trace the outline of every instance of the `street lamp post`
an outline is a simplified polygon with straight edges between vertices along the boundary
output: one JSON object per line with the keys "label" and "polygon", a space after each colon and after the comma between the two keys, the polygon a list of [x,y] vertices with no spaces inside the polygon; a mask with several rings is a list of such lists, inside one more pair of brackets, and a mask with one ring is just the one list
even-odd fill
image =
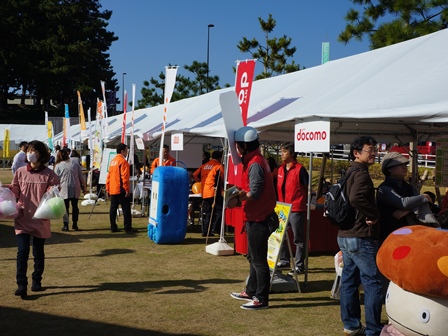
{"label": "street lamp post", "polygon": [[124,107],[125,101],[125,75],[128,74],[124,72],[122,75],[122,80],[123,86],[122,91],[123,89],[122,98],[122,109],[124,113],[125,105]]}
{"label": "street lamp post", "polygon": [[207,68],[206,85],[206,92],[209,92],[209,80],[208,82],[209,76],[209,53],[210,35],[210,28],[214,27],[214,24],[208,24],[208,29],[207,46]]}

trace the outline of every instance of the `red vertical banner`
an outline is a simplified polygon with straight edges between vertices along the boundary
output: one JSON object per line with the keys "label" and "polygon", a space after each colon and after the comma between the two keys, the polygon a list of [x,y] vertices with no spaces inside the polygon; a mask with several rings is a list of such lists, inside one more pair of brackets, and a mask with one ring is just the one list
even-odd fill
{"label": "red vertical banner", "polygon": [[[255,66],[256,61],[256,60],[237,61],[237,66],[235,84],[235,90],[238,99],[238,103],[240,107],[243,124],[245,127],[247,124],[247,118]],[[235,237],[235,252],[242,254],[247,254],[247,238],[245,232],[243,232],[243,225],[244,227],[242,208],[234,208],[232,209],[226,209],[226,223],[234,227]],[[230,158],[228,168],[228,183],[234,185],[241,186],[242,170],[242,164],[234,165]]]}
{"label": "red vertical banner", "polygon": [[238,98],[238,102],[241,108],[242,117],[243,123],[246,127],[247,123],[247,119],[248,109],[250,98],[254,73],[255,63],[256,65],[256,59],[252,60],[238,61],[237,64],[236,76],[235,89]]}
{"label": "red vertical banner", "polygon": [[65,118],[63,116],[62,120],[63,130],[62,142],[61,144],[62,148],[66,146],[67,145],[67,141],[66,126]]}

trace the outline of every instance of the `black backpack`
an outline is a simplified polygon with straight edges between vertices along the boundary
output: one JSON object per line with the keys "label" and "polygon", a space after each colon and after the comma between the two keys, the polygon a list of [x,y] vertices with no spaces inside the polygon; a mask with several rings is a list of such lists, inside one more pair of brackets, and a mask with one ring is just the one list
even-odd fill
{"label": "black backpack", "polygon": [[356,218],[356,209],[350,204],[346,190],[346,182],[352,172],[359,169],[351,170],[347,175],[340,179],[338,183],[332,185],[328,190],[325,196],[324,207],[324,217],[328,218],[332,224],[340,226],[347,226],[345,225],[353,224]]}

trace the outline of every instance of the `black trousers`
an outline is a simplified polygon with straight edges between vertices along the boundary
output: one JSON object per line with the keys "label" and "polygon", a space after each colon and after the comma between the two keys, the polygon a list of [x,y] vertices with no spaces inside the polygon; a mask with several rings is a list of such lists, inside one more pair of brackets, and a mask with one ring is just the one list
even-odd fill
{"label": "black trousers", "polygon": [[69,208],[70,203],[72,206],[72,221],[75,226],[78,222],[79,214],[78,199],[76,198],[67,198],[69,199],[64,199],[65,206],[67,214],[67,218],[66,222],[68,223],[68,216],[70,215]]}
{"label": "black trousers", "polygon": [[[207,235],[209,224],[210,226],[210,231],[220,232],[221,228],[222,213],[222,209],[223,197],[216,197],[215,205],[213,210],[213,203],[214,197],[208,198],[203,199],[202,208],[203,217],[202,228],[202,233]],[[213,219],[212,216],[212,210],[213,212]],[[210,224],[210,220],[212,221]]]}
{"label": "black trousers", "polygon": [[[17,284],[23,285],[27,285],[27,270],[31,241],[31,235],[27,234],[18,234],[16,236],[18,245],[17,262],[16,260],[17,265],[16,280]],[[45,256],[44,251],[45,239],[41,238],[33,237],[33,246],[32,250],[34,259],[34,271],[32,274],[32,279],[36,281],[41,281],[44,270],[45,264]]]}
{"label": "black trousers", "polygon": [[123,212],[124,222],[124,229],[127,230],[132,228],[131,202],[131,197],[125,197],[125,192],[117,195],[110,195],[111,204],[110,207],[110,223],[111,229],[117,229],[116,219],[118,207],[120,204]]}

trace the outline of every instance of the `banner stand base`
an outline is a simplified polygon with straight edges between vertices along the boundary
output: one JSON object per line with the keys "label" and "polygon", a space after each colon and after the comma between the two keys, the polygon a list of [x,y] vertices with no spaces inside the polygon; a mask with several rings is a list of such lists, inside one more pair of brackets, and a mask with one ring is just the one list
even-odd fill
{"label": "banner stand base", "polygon": [[96,201],[92,199],[87,199],[81,202],[81,204],[82,206],[93,205],[97,202]]}
{"label": "banner stand base", "polygon": [[225,240],[221,240],[217,242],[207,246],[206,247],[205,249],[207,253],[214,255],[220,256],[224,256],[233,255],[234,253],[234,248],[230,247],[226,242]]}

